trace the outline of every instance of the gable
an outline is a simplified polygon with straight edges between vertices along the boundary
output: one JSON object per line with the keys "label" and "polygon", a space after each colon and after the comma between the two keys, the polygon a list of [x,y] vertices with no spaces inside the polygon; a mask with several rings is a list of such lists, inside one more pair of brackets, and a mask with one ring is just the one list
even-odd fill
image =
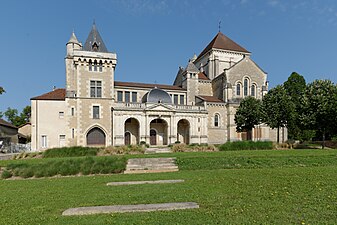
{"label": "gable", "polygon": [[247,77],[254,82],[259,86],[264,86],[267,78],[267,74],[249,57],[245,57],[239,62],[229,69],[228,69],[226,73],[227,77],[227,81],[233,85],[239,80],[241,81],[245,78],[243,77]]}
{"label": "gable", "polygon": [[159,103],[157,104],[155,104],[150,106],[145,109],[145,110],[154,111],[171,111],[175,110],[171,107],[170,106]]}

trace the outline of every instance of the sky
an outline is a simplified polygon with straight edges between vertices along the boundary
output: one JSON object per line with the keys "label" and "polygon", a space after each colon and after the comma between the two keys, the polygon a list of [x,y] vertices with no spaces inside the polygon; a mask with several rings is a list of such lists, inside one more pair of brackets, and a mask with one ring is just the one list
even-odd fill
{"label": "sky", "polygon": [[66,44],[73,30],[81,43],[85,42],[94,21],[109,51],[117,53],[118,61],[115,74],[115,80],[122,81],[167,84],[172,84],[180,66],[186,66],[190,58],[195,54],[199,54],[215,36],[219,29],[219,21],[221,21],[220,31],[252,53],[251,57],[268,75],[270,88],[283,83],[294,70],[303,76],[308,83],[316,79],[328,79],[337,84],[337,0],[331,0],[187,0],[103,0],[97,1],[59,0],[55,1],[35,0],[26,1],[8,0],[2,2],[0,9],[0,41],[1,45],[0,56],[0,86],[4,87],[6,93],[0,95],[0,111],[4,111],[9,107],[20,110],[30,103],[30,98],[49,92],[54,87],[65,88],[65,66]]}

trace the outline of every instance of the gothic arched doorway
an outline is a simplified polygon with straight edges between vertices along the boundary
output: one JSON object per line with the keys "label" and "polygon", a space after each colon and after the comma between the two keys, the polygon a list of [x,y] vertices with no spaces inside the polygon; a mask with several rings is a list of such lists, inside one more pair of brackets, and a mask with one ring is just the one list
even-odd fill
{"label": "gothic arched doorway", "polygon": [[105,146],[106,144],[106,136],[104,132],[99,128],[95,127],[96,128],[92,128],[87,134],[86,138],[87,142],[87,146]]}

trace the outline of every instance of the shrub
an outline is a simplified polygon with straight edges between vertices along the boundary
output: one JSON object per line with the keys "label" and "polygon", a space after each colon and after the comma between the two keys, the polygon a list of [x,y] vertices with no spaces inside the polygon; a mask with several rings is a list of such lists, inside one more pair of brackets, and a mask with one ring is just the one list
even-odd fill
{"label": "shrub", "polygon": [[123,157],[88,157],[84,158],[61,159],[53,160],[48,160],[48,162],[43,162],[34,164],[30,163],[19,163],[8,164],[7,171],[15,176],[19,176],[25,178],[34,177],[49,177],[57,175],[61,175],[64,176],[68,175],[85,174],[85,175],[92,174],[97,174],[101,173],[105,174],[110,173],[120,173],[125,170],[126,164],[126,159]]}
{"label": "shrub", "polygon": [[74,146],[76,147],[71,147],[57,148],[49,149],[44,152],[43,153],[43,158],[53,158],[60,157],[58,158],[65,157],[70,157],[89,156],[96,156],[99,150],[98,148],[94,148],[86,147]]}
{"label": "shrub", "polygon": [[236,141],[234,142],[228,142],[223,144],[219,146],[219,150],[222,151],[243,150],[260,150],[273,149],[273,143],[270,141],[255,141],[257,142],[251,141]]}
{"label": "shrub", "polygon": [[125,154],[144,154],[145,150],[145,146],[143,145],[131,145],[125,146],[125,145],[123,146],[109,146],[99,151],[98,155],[102,156],[107,155]]}
{"label": "shrub", "polygon": [[172,146],[172,151],[175,152],[205,152],[214,151],[218,151],[218,150],[214,145],[200,144],[201,145],[197,144],[186,145],[184,144],[176,144]]}
{"label": "shrub", "polygon": [[7,170],[4,170],[1,175],[2,180],[3,179],[7,179],[11,177],[13,176],[11,175],[13,175],[11,171]]}

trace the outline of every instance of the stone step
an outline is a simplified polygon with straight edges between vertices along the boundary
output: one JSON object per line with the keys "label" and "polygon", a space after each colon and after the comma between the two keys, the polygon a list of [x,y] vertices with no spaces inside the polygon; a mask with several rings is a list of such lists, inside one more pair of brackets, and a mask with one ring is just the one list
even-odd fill
{"label": "stone step", "polygon": [[126,167],[126,171],[123,173],[147,173],[166,172],[173,172],[178,171],[178,167],[175,162],[176,158],[138,158],[134,159],[129,159]]}

